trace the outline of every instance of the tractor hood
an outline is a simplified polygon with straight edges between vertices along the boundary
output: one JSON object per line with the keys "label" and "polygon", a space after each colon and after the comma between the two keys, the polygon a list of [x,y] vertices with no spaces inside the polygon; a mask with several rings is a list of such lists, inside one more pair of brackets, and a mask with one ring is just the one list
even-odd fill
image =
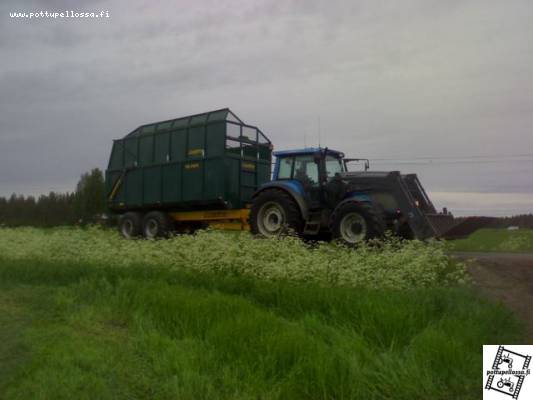
{"label": "tractor hood", "polygon": [[370,184],[373,182],[392,181],[397,181],[402,180],[402,174],[398,171],[358,171],[356,172],[343,172],[339,174],[340,179],[347,183],[352,184],[357,183],[365,185]]}
{"label": "tractor hood", "polygon": [[370,179],[375,179],[384,178],[384,179],[393,177],[401,175],[399,171],[358,171],[356,172],[346,172],[340,173],[340,177],[344,180],[349,180]]}

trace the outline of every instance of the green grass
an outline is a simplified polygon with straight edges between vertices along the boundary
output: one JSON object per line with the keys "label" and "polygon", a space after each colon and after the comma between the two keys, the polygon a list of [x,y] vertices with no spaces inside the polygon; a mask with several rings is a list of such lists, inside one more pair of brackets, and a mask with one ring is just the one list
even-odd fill
{"label": "green grass", "polygon": [[19,334],[29,328],[32,324],[31,316],[35,314],[29,310],[28,297],[31,297],[40,290],[37,288],[28,290],[23,287],[12,288],[0,287],[0,393],[3,393],[3,389],[10,383],[14,376],[19,365],[23,364],[29,360],[30,351],[26,343]]}
{"label": "green grass", "polygon": [[485,252],[489,251],[502,252],[533,252],[533,230],[525,229],[513,231],[509,231],[504,229],[482,229],[475,232],[465,239],[451,241],[447,243],[448,248],[453,251],[481,251]]}
{"label": "green grass", "polygon": [[448,260],[440,243],[405,242],[391,241],[354,250],[328,244],[306,245],[296,239],[254,240],[248,234],[228,235],[214,231],[160,241],[124,241],[115,232],[96,229],[19,229],[0,229],[0,399],[423,399],[478,399],[481,390],[482,344],[520,342],[523,328],[507,309],[478,297],[468,285],[463,264]]}
{"label": "green grass", "polygon": [[479,298],[466,287],[424,287],[412,289],[331,287],[314,284],[261,280],[254,277],[224,275],[210,272],[182,271],[136,265],[125,267],[79,263],[3,259],[0,263],[0,360],[9,359],[9,365],[0,367],[0,391],[5,399],[138,399],[300,399],[479,399],[482,344],[515,342],[520,339],[521,327],[508,310]]}

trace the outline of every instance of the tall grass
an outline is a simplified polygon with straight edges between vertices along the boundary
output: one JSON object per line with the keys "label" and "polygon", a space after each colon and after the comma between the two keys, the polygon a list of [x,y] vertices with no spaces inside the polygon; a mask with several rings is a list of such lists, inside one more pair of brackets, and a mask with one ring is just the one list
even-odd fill
{"label": "tall grass", "polygon": [[201,232],[196,235],[182,235],[169,240],[148,241],[144,240],[125,241],[116,232],[94,228],[85,229],[63,228],[44,230],[29,228],[0,229],[0,258],[12,260],[43,260],[74,264],[80,262],[97,265],[120,266],[142,265],[173,270],[204,272],[214,272],[225,275],[247,276],[272,281],[309,282],[332,286],[408,288],[460,283],[466,281],[464,266],[449,261],[445,254],[443,245],[437,242],[426,243],[415,241],[401,243],[393,238],[376,246],[362,246],[355,250],[326,243],[320,243],[310,246],[294,238],[263,240],[253,239],[248,233],[230,234],[219,232]]}
{"label": "tall grass", "polygon": [[[94,249],[97,244],[116,240],[113,232],[88,231],[66,230],[38,231],[11,230],[0,233],[0,246],[4,251],[0,260],[0,311],[5,304],[14,304],[11,321],[32,317],[20,330],[20,339],[31,355],[10,369],[10,379],[0,380],[0,391],[5,399],[97,399],[393,399],[479,399],[482,344],[518,341],[521,327],[508,310],[481,299],[465,285],[459,285],[463,269],[441,258],[439,245],[388,243],[381,248],[394,262],[381,257],[379,251],[368,247],[357,251],[319,245],[311,248],[294,241],[250,241],[245,235],[234,238],[214,232],[166,241],[117,241],[117,250],[104,256]],[[330,255],[329,270],[347,266],[338,273],[348,280],[320,279],[324,271],[315,266],[311,275],[296,275],[309,262]],[[255,273],[246,268],[250,251],[258,264],[268,268],[272,258],[282,261],[293,248],[294,252],[280,275]],[[416,266],[423,260],[444,260],[445,264],[417,269],[425,277],[418,281],[398,271],[403,264]],[[352,279],[350,274],[369,273],[364,266],[374,260],[379,278]],[[40,246],[29,244],[25,253],[16,249],[24,231],[29,239],[41,240]],[[0,326],[0,341],[14,330],[5,333]],[[64,249],[77,243],[77,253]],[[173,262],[177,251],[186,257]],[[120,258],[131,251],[132,256],[126,261]],[[253,249],[241,249],[241,245],[250,243]],[[238,266],[230,268],[229,256]],[[259,258],[261,248],[269,251]],[[225,254],[219,246],[229,246]],[[219,259],[208,253],[214,249]]]}
{"label": "tall grass", "polygon": [[128,278],[126,268],[101,267],[98,273],[89,273],[94,267],[58,268],[53,264],[29,265],[3,263],[1,268],[3,284],[44,283],[43,272],[50,271],[49,283],[63,282],[55,290],[49,322],[34,327],[26,333],[34,360],[24,367],[6,392],[6,398],[182,398],[201,399],[290,398],[345,399],[478,398],[480,389],[481,345],[486,342],[515,340],[519,327],[508,311],[479,299],[465,288],[422,288],[413,290],[329,288],[316,285],[261,281],[253,278],[184,273],[161,270],[161,277],[137,267]]}

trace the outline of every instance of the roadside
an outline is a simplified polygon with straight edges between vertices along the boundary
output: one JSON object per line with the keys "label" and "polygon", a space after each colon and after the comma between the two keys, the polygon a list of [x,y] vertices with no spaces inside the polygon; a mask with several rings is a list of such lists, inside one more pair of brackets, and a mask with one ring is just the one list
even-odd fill
{"label": "roadside", "polygon": [[479,290],[493,300],[503,302],[524,321],[526,328],[526,342],[533,344],[533,253],[502,253],[480,252],[454,252],[450,255],[466,262],[469,272]]}
{"label": "roadside", "polygon": [[448,249],[453,252],[479,252],[484,253],[491,252],[520,253],[533,253],[533,229],[510,230],[502,229],[481,229],[462,239],[452,240],[447,242]]}

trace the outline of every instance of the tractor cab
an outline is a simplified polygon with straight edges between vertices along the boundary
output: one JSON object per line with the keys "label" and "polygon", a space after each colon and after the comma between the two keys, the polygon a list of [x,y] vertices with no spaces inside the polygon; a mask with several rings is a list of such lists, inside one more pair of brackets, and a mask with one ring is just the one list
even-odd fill
{"label": "tractor cab", "polygon": [[295,190],[302,198],[306,202],[309,209],[315,209],[327,207],[327,199],[325,194],[326,186],[342,173],[346,172],[346,165],[344,161],[344,154],[338,151],[320,148],[306,148],[301,149],[273,152],[276,159],[273,175],[273,181],[287,184]]}
{"label": "tractor cab", "polygon": [[311,186],[318,186],[323,183],[332,178],[337,174],[346,171],[346,166],[344,162],[344,153],[337,151],[328,149],[316,148],[305,148],[302,149],[279,151],[273,153],[276,159],[273,176],[273,180],[296,180]]}
{"label": "tractor cab", "polygon": [[342,152],[325,148],[306,148],[302,149],[279,151],[273,153],[276,159],[273,175],[273,181],[281,182],[290,186],[306,200],[310,209],[334,208],[339,201],[343,198],[345,193],[339,194],[343,189],[342,177],[346,176],[351,170],[351,162],[364,162],[364,171],[368,170],[370,162],[366,159],[347,159]]}

